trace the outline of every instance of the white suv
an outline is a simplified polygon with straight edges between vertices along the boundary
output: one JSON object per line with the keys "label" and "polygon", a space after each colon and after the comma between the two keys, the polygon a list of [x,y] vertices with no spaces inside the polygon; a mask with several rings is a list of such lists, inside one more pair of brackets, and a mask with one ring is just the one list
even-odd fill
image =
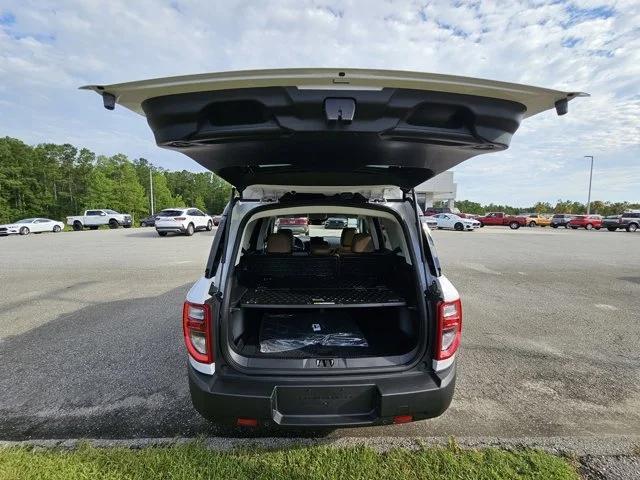
{"label": "white suv", "polygon": [[[438,416],[448,408],[454,392],[457,350],[461,340],[462,310],[459,293],[443,274],[428,228],[422,228],[414,187],[474,156],[491,151],[505,150],[523,119],[552,108],[565,115],[570,100],[581,94],[506,83],[442,75],[374,70],[296,69],[221,73],[87,87],[100,94],[107,110],[117,103],[145,116],[159,145],[186,154],[233,185],[236,191],[222,216],[203,275],[190,290],[183,307],[183,329],[192,402],[199,413],[212,421],[243,426],[267,425],[325,427],[402,423]],[[293,229],[282,228],[282,218],[308,218],[309,234],[295,234]],[[354,219],[339,232],[322,228],[324,221],[338,216]]]}
{"label": "white suv", "polygon": [[196,208],[173,208],[161,211],[158,215],[155,224],[156,230],[160,236],[165,236],[170,232],[184,234],[190,237],[196,230],[204,230],[211,231],[213,227],[213,222],[212,217],[208,215]]}

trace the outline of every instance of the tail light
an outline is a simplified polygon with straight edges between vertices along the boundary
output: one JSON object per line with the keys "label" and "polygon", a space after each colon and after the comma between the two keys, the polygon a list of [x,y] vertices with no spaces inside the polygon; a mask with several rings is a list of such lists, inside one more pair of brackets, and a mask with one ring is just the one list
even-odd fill
{"label": "tail light", "polygon": [[186,220],[186,217],[174,217],[174,220],[178,221],[182,221]]}
{"label": "tail light", "polygon": [[461,302],[459,299],[451,302],[439,302],[438,307],[436,342],[436,360],[444,360],[450,358],[456,351],[460,343],[462,326],[462,311]]}
{"label": "tail light", "polygon": [[211,307],[207,304],[196,304],[189,302],[185,302],[183,308],[183,331],[185,343],[189,354],[197,362],[210,364],[214,362],[211,322]]}

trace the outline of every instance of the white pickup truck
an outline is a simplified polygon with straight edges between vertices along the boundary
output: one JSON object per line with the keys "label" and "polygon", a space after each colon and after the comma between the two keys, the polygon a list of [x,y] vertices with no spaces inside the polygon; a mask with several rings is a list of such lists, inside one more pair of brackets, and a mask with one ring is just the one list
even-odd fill
{"label": "white pickup truck", "polygon": [[83,216],[68,216],[66,224],[72,226],[75,231],[83,230],[84,228],[97,229],[102,225],[107,225],[113,229],[123,226],[125,228],[131,227],[132,223],[131,215],[125,214],[121,214],[113,210],[107,209],[96,209],[92,210],[86,210]]}

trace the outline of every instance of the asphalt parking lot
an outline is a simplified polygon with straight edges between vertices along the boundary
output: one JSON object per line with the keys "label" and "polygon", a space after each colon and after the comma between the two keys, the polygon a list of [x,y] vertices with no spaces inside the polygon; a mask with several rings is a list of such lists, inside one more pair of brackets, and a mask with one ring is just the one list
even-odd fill
{"label": "asphalt parking lot", "polygon": [[[516,231],[488,227],[474,232],[433,232],[445,272],[462,293],[465,317],[456,394],[452,406],[441,418],[399,426],[332,430],[322,434],[331,437],[400,436],[459,436],[537,437],[626,435],[638,438],[640,430],[640,234],[522,228]],[[185,372],[186,359],[181,336],[180,314],[183,298],[191,283],[201,275],[213,233],[197,233],[192,237],[158,237],[153,229],[121,229],[0,238],[0,439],[101,437],[106,438],[161,437],[230,434],[203,421],[190,406]],[[257,432],[250,435],[279,435],[279,431]]]}

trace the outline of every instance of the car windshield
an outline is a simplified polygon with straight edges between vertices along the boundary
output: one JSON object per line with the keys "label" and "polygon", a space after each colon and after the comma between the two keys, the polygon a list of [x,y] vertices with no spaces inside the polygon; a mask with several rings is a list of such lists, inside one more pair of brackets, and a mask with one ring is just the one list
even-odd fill
{"label": "car windshield", "polygon": [[29,218],[27,219],[23,219],[16,222],[17,223],[33,223],[35,219],[36,218]]}

